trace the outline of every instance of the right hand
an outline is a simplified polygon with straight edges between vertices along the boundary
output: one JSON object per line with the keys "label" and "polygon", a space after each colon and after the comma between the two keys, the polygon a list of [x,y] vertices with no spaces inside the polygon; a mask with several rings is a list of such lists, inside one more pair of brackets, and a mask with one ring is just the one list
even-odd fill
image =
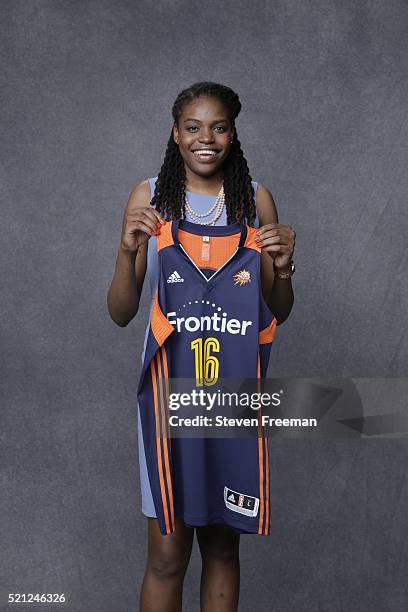
{"label": "right hand", "polygon": [[157,211],[150,206],[138,206],[131,207],[125,211],[122,228],[121,243],[121,248],[132,252],[137,251],[142,244],[146,243],[151,236],[159,233],[160,227],[165,221]]}

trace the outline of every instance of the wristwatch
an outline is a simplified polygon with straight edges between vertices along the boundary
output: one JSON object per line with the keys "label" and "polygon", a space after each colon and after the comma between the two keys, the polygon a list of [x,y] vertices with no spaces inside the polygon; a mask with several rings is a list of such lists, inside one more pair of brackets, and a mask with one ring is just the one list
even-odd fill
{"label": "wristwatch", "polygon": [[293,260],[291,260],[290,263],[290,271],[286,272],[279,271],[279,269],[275,269],[276,276],[280,279],[287,279],[293,276],[293,275],[295,271],[295,264]]}

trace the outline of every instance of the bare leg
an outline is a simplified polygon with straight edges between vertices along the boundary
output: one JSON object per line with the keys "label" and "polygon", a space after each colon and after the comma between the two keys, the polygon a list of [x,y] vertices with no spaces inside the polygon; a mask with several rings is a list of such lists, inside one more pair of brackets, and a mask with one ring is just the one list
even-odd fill
{"label": "bare leg", "polygon": [[202,558],[201,594],[201,612],[235,612],[238,608],[240,576],[239,551],[240,535],[226,525],[216,524],[197,528],[197,537]]}
{"label": "bare leg", "polygon": [[186,526],[183,521],[176,519],[176,531],[172,534],[164,536],[160,533],[157,519],[148,518],[148,558],[140,596],[140,612],[182,612],[182,593],[184,576],[189,562],[193,541],[194,529]]}

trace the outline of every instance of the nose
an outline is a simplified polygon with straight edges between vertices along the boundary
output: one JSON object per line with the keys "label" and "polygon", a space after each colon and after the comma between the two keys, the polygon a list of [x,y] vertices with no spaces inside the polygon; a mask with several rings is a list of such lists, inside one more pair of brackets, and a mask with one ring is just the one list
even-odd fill
{"label": "nose", "polygon": [[214,135],[211,129],[203,129],[199,137],[199,141],[202,142],[213,142],[214,140]]}

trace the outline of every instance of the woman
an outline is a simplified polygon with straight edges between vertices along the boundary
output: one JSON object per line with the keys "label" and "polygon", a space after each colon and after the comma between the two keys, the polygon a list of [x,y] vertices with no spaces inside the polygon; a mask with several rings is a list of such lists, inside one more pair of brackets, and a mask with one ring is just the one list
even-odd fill
{"label": "woman", "polygon": [[[261,276],[263,297],[280,325],[289,315],[293,304],[291,277],[294,267],[292,260],[296,232],[288,225],[279,224],[275,204],[269,190],[251,180],[236,132],[235,121],[241,108],[238,95],[229,88],[215,83],[203,82],[195,84],[179,93],[172,110],[174,123],[168,143],[164,161],[158,177],[143,181],[134,188],[130,196],[124,216],[115,272],[108,295],[108,307],[111,318],[120,326],[126,326],[137,313],[146,269],[149,275],[152,301],[157,287],[157,251],[155,238],[164,220],[185,219],[197,223],[212,225],[227,225],[238,220],[259,228],[258,244],[261,248]],[[148,518],[148,559],[140,597],[140,609],[144,612],[181,610],[183,579],[189,562],[195,529],[202,557],[201,596],[201,610],[214,612],[230,612],[237,609],[239,592],[239,534],[226,524],[212,524],[194,528],[177,519],[175,532],[164,537],[159,531],[147,475],[145,458],[139,418],[139,452],[142,493],[142,511]]]}

